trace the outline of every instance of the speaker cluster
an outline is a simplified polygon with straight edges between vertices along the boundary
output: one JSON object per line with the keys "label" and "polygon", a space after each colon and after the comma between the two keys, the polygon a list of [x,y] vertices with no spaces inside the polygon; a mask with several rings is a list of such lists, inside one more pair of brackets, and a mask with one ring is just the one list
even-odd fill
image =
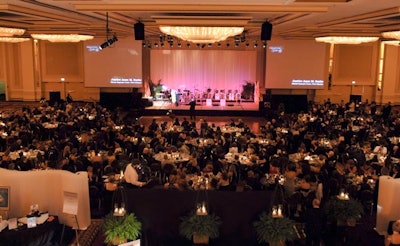
{"label": "speaker cluster", "polygon": [[272,30],[272,24],[269,22],[267,21],[263,23],[261,29],[261,40],[271,40]]}
{"label": "speaker cluster", "polygon": [[135,40],[145,40],[145,35],[144,24],[142,22],[138,22],[134,24],[134,32]]}

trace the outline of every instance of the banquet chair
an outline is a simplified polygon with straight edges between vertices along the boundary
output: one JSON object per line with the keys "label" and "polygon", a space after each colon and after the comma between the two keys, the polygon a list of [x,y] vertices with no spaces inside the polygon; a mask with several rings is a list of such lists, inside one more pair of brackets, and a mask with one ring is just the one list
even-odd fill
{"label": "banquet chair", "polygon": [[99,209],[101,209],[103,197],[101,190],[96,186],[95,185],[91,185],[90,184],[89,189],[90,207],[92,208],[96,207]]}
{"label": "banquet chair", "polygon": [[161,184],[162,176],[162,172],[161,163],[155,162],[150,164],[151,174],[152,179],[157,181],[160,185]]}
{"label": "banquet chair", "polygon": [[301,193],[300,192],[296,192],[291,195],[284,198],[284,205],[286,208],[286,209],[288,212],[289,217],[293,217],[296,213],[299,205],[302,205],[303,198]]}
{"label": "banquet chair", "polygon": [[370,213],[371,216],[373,213],[375,204],[374,203],[374,196],[373,191],[369,190],[362,190],[360,194],[360,200],[363,206],[365,211]]}
{"label": "banquet chair", "polygon": [[166,181],[175,169],[175,166],[171,164],[168,163],[166,164],[162,167],[162,181],[165,182],[166,182]]}

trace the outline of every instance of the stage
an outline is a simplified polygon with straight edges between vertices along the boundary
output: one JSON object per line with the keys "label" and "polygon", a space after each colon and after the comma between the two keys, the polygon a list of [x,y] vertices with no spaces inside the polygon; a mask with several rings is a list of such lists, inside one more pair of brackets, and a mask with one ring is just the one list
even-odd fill
{"label": "stage", "polygon": [[[249,101],[234,101],[212,100],[196,100],[196,115],[201,116],[262,116],[260,113],[259,102]],[[156,100],[149,103],[148,102],[149,106],[145,106],[144,115],[163,115],[172,113],[176,115],[189,115],[189,104],[183,103],[176,104],[168,100]]]}

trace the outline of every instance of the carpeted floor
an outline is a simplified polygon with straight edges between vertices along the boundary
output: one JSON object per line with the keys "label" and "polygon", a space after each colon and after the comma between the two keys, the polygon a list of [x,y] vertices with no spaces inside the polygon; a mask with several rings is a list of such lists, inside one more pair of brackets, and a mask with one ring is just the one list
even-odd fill
{"label": "carpeted floor", "polygon": [[[98,238],[102,236],[98,234],[102,234],[101,232],[103,221],[102,219],[92,219],[91,222],[90,226],[85,230],[80,231],[79,230],[78,237],[79,246],[86,246],[99,245],[103,245],[105,244],[101,241],[102,242],[96,242],[97,237]],[[78,244],[75,242],[77,241],[75,236],[69,245],[71,246],[74,245]]]}

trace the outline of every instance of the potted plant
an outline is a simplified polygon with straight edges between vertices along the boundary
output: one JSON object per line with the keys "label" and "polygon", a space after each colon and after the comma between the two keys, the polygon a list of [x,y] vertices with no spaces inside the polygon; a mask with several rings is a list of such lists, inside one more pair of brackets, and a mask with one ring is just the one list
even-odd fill
{"label": "potted plant", "polygon": [[217,238],[219,235],[219,228],[222,223],[221,219],[217,215],[213,214],[198,215],[196,212],[192,212],[190,215],[182,217],[179,226],[179,230],[180,234],[189,240],[193,238],[193,244],[208,244],[210,238]]}
{"label": "potted plant", "polygon": [[353,222],[358,220],[363,216],[364,210],[362,204],[358,201],[354,199],[340,199],[336,196],[332,196],[328,201],[325,206],[325,210],[327,215],[329,219],[336,221],[338,225],[353,224]]}
{"label": "potted plant", "polygon": [[103,224],[103,228],[105,236],[105,243],[109,244],[116,245],[127,242],[129,240],[134,240],[139,237],[142,225],[140,221],[136,217],[133,213],[128,213],[122,216],[114,216],[113,213],[110,213],[105,216]]}
{"label": "potted plant", "polygon": [[293,221],[286,217],[280,217],[274,218],[270,213],[264,212],[260,214],[258,221],[252,222],[256,233],[258,242],[261,243],[267,243],[270,245],[285,245],[285,241],[290,241],[296,238],[296,233],[294,227],[294,221]]}

